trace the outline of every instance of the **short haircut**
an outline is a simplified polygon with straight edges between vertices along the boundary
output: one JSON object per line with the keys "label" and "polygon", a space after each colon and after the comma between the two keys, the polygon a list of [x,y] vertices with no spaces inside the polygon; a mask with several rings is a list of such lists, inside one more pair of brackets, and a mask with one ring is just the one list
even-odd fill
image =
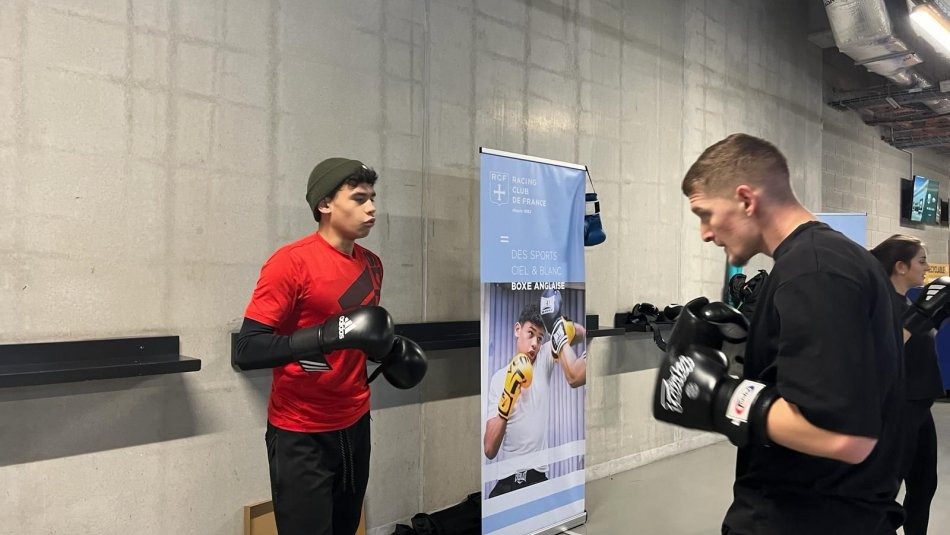
{"label": "short haircut", "polygon": [[543,328],[539,305],[536,303],[529,303],[523,307],[519,316],[518,323],[523,326],[527,321],[539,327]]}
{"label": "short haircut", "polygon": [[354,188],[362,184],[366,184],[370,186],[374,186],[379,177],[376,171],[371,168],[366,167],[362,167],[347,177],[338,187],[331,191],[327,197],[332,199],[341,188],[345,185],[347,185]]}
{"label": "short haircut", "polygon": [[920,239],[909,235],[895,234],[885,240],[869,251],[873,254],[883,266],[889,275],[893,275],[896,270],[896,263],[901,262],[909,264],[925,245]]}
{"label": "short haircut", "polygon": [[789,173],[786,158],[774,145],[763,139],[737,132],[707,148],[689,169],[682,182],[682,191],[688,197],[700,191],[709,196],[729,196],[736,187],[743,184],[763,189],[771,199],[783,202],[787,202],[795,199],[789,183]]}

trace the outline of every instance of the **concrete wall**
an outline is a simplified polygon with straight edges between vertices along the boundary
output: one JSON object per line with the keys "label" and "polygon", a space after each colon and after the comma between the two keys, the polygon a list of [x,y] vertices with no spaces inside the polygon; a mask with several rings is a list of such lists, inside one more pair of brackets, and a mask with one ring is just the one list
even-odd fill
{"label": "concrete wall", "polygon": [[[698,239],[698,219],[691,214],[680,190],[681,177],[704,148],[729,134],[742,131],[775,141],[789,159],[794,187],[806,205],[816,210],[820,204],[821,90],[820,51],[801,42],[805,20],[799,10],[774,4],[685,1],[666,18],[647,15],[657,9],[674,10],[670,2],[658,2],[651,6],[624,10],[624,73],[631,87],[623,89],[622,117],[629,117],[626,141],[621,150],[620,181],[606,199],[621,199],[607,208],[608,234],[620,237],[588,252],[589,280],[617,281],[617,285],[590,283],[588,306],[605,318],[639,300],[658,303],[683,302],[698,295],[719,296],[726,261],[721,250]],[[608,475],[718,438],[657,424],[650,415],[649,398],[654,378],[653,370],[620,372],[634,354],[656,354],[651,341],[632,340],[628,337],[595,341],[592,349],[594,374],[588,393],[588,460],[592,477]],[[750,264],[750,270],[771,265],[761,257]]]}
{"label": "concrete wall", "polygon": [[[588,251],[589,309],[608,325],[614,313],[643,301],[665,304],[720,292],[724,266],[722,251],[698,240],[698,224],[678,190],[683,172],[708,144],[739,130],[775,141],[790,159],[795,189],[810,208],[823,210],[822,151],[821,53],[805,41],[805,16],[792,3],[714,0],[286,0],[8,0],[0,5],[0,218],[0,343],[158,334],[180,334],[183,353],[203,359],[201,373],[3,390],[0,394],[0,534],[78,533],[240,534],[242,505],[269,498],[263,432],[269,375],[236,373],[229,367],[230,331],[237,329],[261,264],[276,247],[314,230],[303,196],[307,173],[320,158],[342,155],[360,158],[380,171],[380,222],[366,243],[387,265],[382,300],[399,322],[476,319],[478,312],[478,146],[589,164],[601,201],[608,242]],[[405,403],[383,386],[374,390],[372,477],[366,505],[370,528],[381,534],[392,522],[454,503],[478,487],[478,400],[466,386],[478,369],[476,350],[435,353],[428,384]],[[593,341],[590,355],[587,464],[590,477],[600,477],[718,439],[655,423],[648,406],[657,352],[651,341],[631,336]]]}

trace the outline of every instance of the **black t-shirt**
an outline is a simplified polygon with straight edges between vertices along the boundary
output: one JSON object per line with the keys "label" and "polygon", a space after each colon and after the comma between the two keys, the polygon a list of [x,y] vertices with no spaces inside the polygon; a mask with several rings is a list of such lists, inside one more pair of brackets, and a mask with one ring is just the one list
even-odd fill
{"label": "black t-shirt", "polygon": [[894,499],[898,489],[898,467],[900,456],[900,417],[904,394],[901,359],[900,303],[880,263],[864,249],[821,222],[808,222],[799,227],[774,250],[774,266],[761,292],[746,347],[744,377],[776,385],[781,396],[798,407],[807,420],[818,427],[845,434],[878,438],[876,448],[862,464],[854,465],[800,453],[778,445],[745,447],[738,450],[734,501],[724,520],[724,533],[782,534],[833,533],[837,535],[894,533],[892,523],[901,511]]}
{"label": "black t-shirt", "polygon": [[[945,394],[937,356],[934,337],[932,333],[917,333],[912,335],[904,345],[904,355],[906,386],[906,399],[914,401],[927,401],[932,402]],[[903,310],[909,307],[904,297],[898,294],[898,298],[903,304]]]}

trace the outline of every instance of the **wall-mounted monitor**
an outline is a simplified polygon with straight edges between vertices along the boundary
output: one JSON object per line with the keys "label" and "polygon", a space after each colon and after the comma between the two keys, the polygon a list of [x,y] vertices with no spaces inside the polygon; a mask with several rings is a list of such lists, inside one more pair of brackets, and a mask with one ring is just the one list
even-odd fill
{"label": "wall-mounted monitor", "polygon": [[947,209],[946,202],[942,201],[939,196],[940,183],[936,180],[932,180],[916,174],[913,179],[900,179],[900,219],[902,223],[935,225],[946,224],[944,222],[950,213]]}
{"label": "wall-mounted monitor", "polygon": [[900,180],[900,222],[911,222],[911,211],[913,192],[913,187],[914,183],[912,179],[901,179]]}
{"label": "wall-mounted monitor", "polygon": [[939,198],[939,182],[935,180],[931,180],[919,175],[914,175],[910,221],[934,225],[938,224]]}

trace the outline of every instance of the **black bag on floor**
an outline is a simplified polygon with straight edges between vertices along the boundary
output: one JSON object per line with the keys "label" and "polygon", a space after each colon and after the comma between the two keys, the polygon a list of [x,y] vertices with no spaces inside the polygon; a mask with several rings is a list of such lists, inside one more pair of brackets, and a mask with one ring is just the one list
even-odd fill
{"label": "black bag on floor", "polygon": [[416,535],[481,535],[481,492],[469,494],[463,502],[448,508],[431,514],[419,513],[412,517],[411,522]]}

